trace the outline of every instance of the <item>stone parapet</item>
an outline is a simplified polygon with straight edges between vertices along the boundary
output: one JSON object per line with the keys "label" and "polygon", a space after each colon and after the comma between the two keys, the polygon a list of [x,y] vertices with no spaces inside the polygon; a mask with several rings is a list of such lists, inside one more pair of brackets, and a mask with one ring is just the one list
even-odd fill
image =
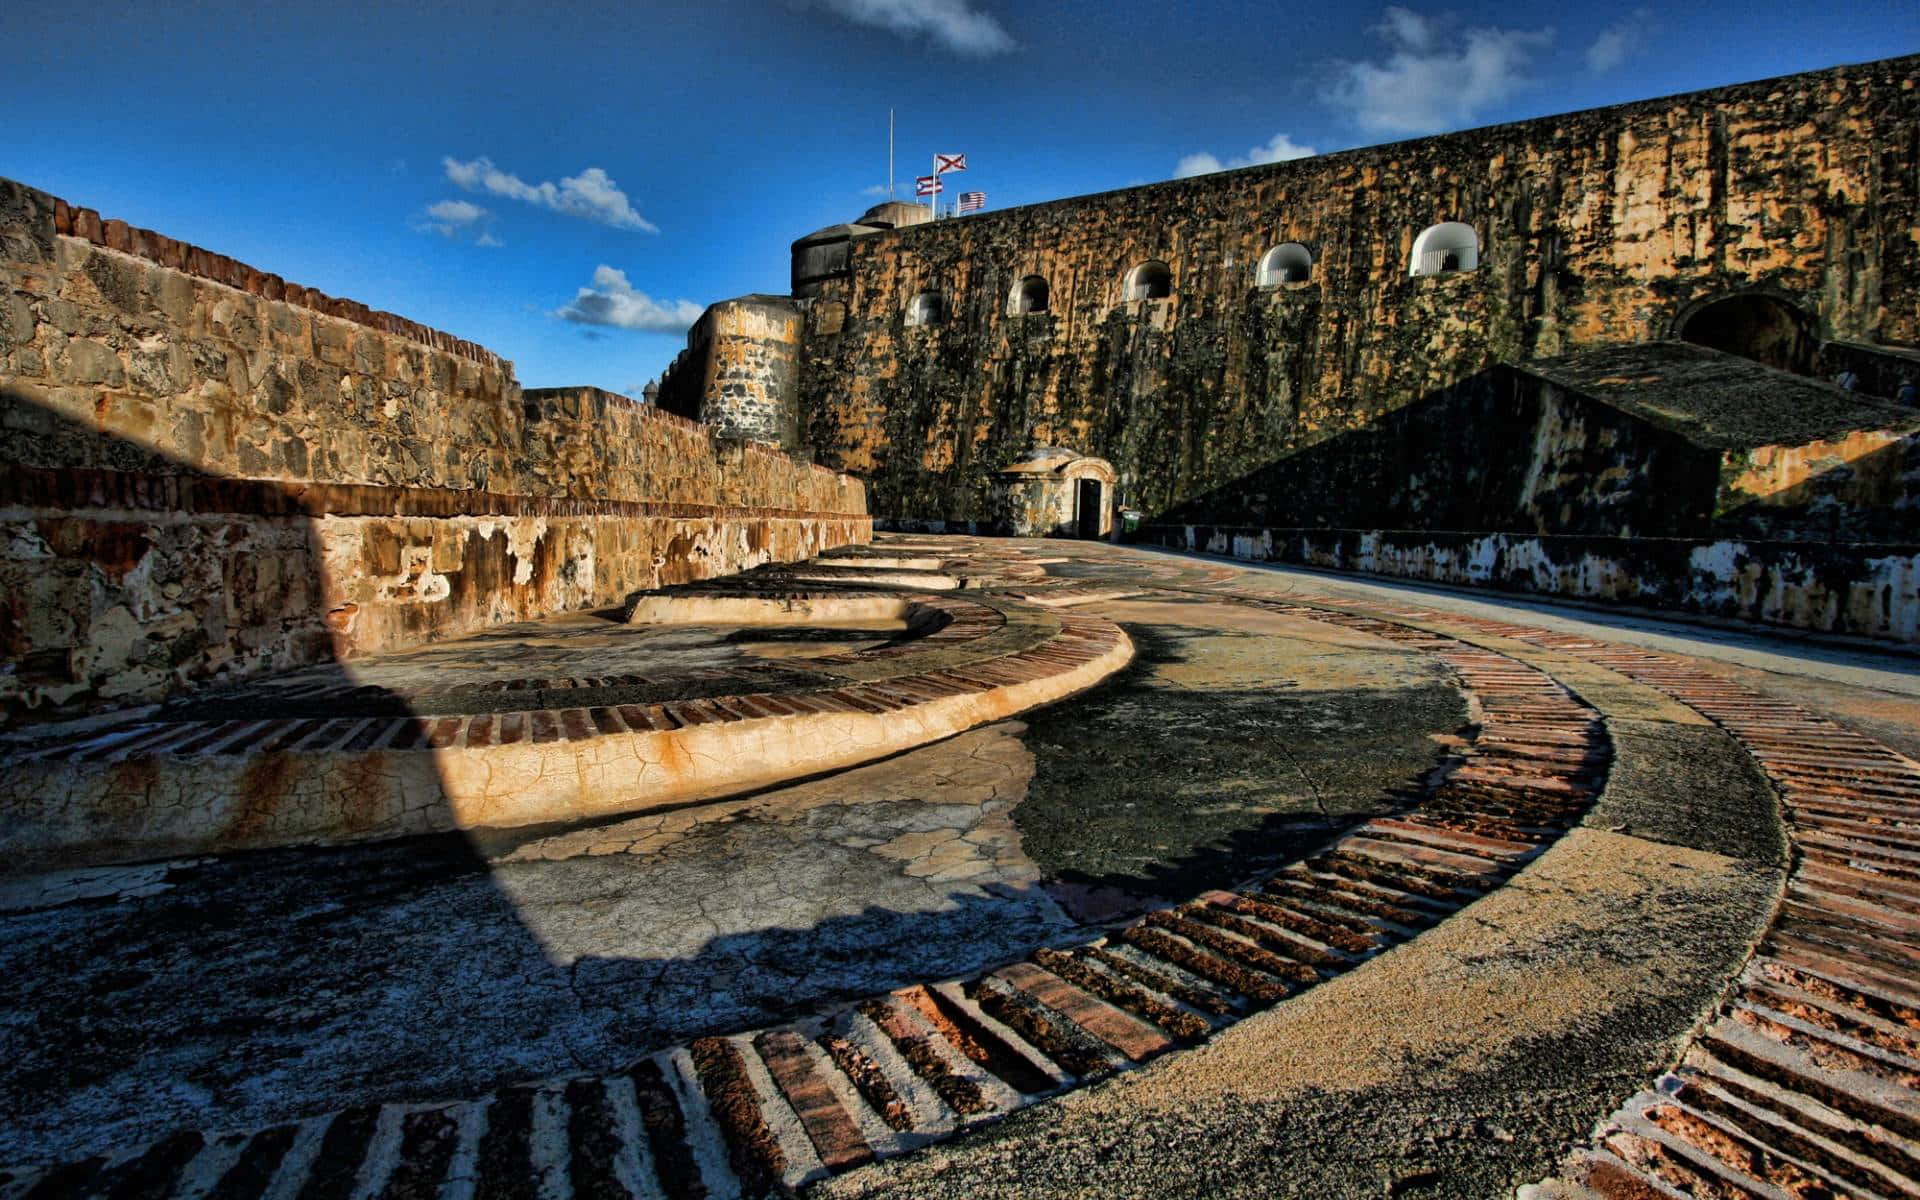
{"label": "stone parapet", "polygon": [[[98,212],[54,197],[43,197],[50,201],[53,232],[157,263],[271,301],[282,301],[413,341],[493,368],[511,366],[487,348],[389,312],[373,309],[357,301],[333,297],[224,256],[117,219],[103,219]],[[19,188],[15,185],[0,179],[0,187]]]}
{"label": "stone parapet", "polygon": [[596,388],[522,390],[506,359],[423,326],[287,284],[278,278],[0,179],[0,666],[0,726],[152,701],[212,683],[471,632],[494,623],[622,602],[634,592],[813,553],[869,536],[861,484]]}

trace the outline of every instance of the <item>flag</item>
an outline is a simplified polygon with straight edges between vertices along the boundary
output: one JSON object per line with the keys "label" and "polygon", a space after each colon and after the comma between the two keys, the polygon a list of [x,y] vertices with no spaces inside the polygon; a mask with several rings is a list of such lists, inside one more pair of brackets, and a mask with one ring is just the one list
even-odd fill
{"label": "flag", "polygon": [[984,207],[986,200],[986,194],[982,191],[962,192],[958,198],[958,211],[962,213],[977,211]]}
{"label": "flag", "polygon": [[930,196],[937,195],[943,192],[944,188],[937,175],[916,177],[916,196]]}
{"label": "flag", "polygon": [[955,155],[934,154],[936,175],[950,171],[963,171],[967,169],[966,157],[964,153]]}

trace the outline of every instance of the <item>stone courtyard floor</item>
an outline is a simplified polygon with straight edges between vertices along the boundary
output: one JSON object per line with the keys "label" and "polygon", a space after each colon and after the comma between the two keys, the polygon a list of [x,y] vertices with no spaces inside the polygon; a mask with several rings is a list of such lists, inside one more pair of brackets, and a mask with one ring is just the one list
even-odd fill
{"label": "stone courtyard floor", "polygon": [[[916,554],[1017,623],[1067,611],[1123,629],[1133,660],[1087,692],[872,761],[731,796],[586,821],[171,859],[0,878],[0,1195],[720,1196],[804,1188],[835,1196],[1354,1196],[1910,1194],[1919,1164],[1920,839],[1909,840],[1920,765],[1920,665],[1904,654],[1089,544],[893,536],[864,554],[912,591]],[[600,615],[543,622],[196,701],[193,721],[271,720],[262,702],[396,721],[457,693],[464,712],[513,714],[529,692],[488,682],[553,677],[633,706],[724,695],[746,677],[775,697],[818,685],[832,665],[913,642],[897,623],[634,629]],[[827,570],[776,572],[735,592],[862,577],[856,552]]]}

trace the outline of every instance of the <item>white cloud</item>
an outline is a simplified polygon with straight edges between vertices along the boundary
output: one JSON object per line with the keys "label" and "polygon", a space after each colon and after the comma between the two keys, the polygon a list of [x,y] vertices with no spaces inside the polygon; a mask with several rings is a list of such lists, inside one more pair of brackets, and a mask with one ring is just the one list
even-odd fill
{"label": "white cloud", "polygon": [[552,315],[577,323],[640,330],[683,332],[705,311],[701,305],[687,300],[660,302],[633,288],[623,271],[602,264],[594,271],[592,286],[580,288],[573,301]]}
{"label": "white cloud", "polygon": [[486,210],[479,206],[463,200],[448,200],[434,204],[427,209],[428,215],[436,220],[453,225],[463,225],[472,223],[486,216]]}
{"label": "white cloud", "polygon": [[1278,162],[1313,156],[1318,152],[1313,148],[1296,143],[1285,132],[1274,134],[1267,144],[1251,148],[1245,155],[1234,157],[1224,162],[1210,152],[1199,152],[1185,156],[1178,161],[1174,177],[1183,178],[1247,166]]}
{"label": "white cloud", "polygon": [[465,190],[489,193],[623,229],[658,232],[657,227],[643,218],[632,206],[627,196],[601,167],[588,167],[575,176],[563,177],[557,185],[549,180],[530,185],[512,173],[500,170],[485,156],[464,162],[449,156],[442,159],[447,179]]}
{"label": "white cloud", "polygon": [[478,245],[497,246],[499,242],[480,225],[491,216],[484,207],[462,200],[455,199],[438,202],[428,207],[412,227],[416,232],[431,233],[453,240],[460,240],[472,235]]}
{"label": "white cloud", "polygon": [[1642,47],[1645,28],[1651,20],[1651,13],[1645,9],[1638,9],[1599,34],[1585,51],[1585,62],[1590,73],[1602,74],[1616,69]]}
{"label": "white cloud", "polygon": [[1346,109],[1360,129],[1376,134],[1425,134],[1470,125],[1482,112],[1506,100],[1531,82],[1526,73],[1534,54],[1551,44],[1552,30],[1527,31],[1478,28],[1458,33],[1421,14],[1398,6],[1387,9],[1381,24],[1372,30],[1386,42],[1390,51],[1384,62],[1343,62],[1325,98],[1336,107]]}
{"label": "white cloud", "polygon": [[965,57],[986,58],[1018,49],[1018,44],[994,16],[965,0],[820,0],[823,7],[857,24],[883,29],[908,39],[924,36],[932,43]]}

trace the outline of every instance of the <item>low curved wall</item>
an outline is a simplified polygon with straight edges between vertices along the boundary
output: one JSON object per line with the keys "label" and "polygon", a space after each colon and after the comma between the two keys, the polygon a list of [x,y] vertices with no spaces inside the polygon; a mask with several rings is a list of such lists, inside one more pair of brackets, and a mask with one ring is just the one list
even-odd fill
{"label": "low curved wall", "polygon": [[1177,549],[1444,584],[1481,587],[1576,601],[1639,606],[1680,613],[1910,643],[1920,641],[1920,545],[1745,541],[1392,530],[1150,525],[1140,530],[1134,541]]}
{"label": "low curved wall", "polygon": [[667,807],[746,791],[894,754],[1089,688],[1130,661],[1133,647],[1119,627],[1102,619],[923,596],[910,604],[947,619],[917,641],[809,660],[845,683],[832,689],[594,707],[402,717],[325,717],[262,719],[132,720],[0,757],[0,860],[7,872],[303,843],[333,843],[462,829],[576,821]]}

